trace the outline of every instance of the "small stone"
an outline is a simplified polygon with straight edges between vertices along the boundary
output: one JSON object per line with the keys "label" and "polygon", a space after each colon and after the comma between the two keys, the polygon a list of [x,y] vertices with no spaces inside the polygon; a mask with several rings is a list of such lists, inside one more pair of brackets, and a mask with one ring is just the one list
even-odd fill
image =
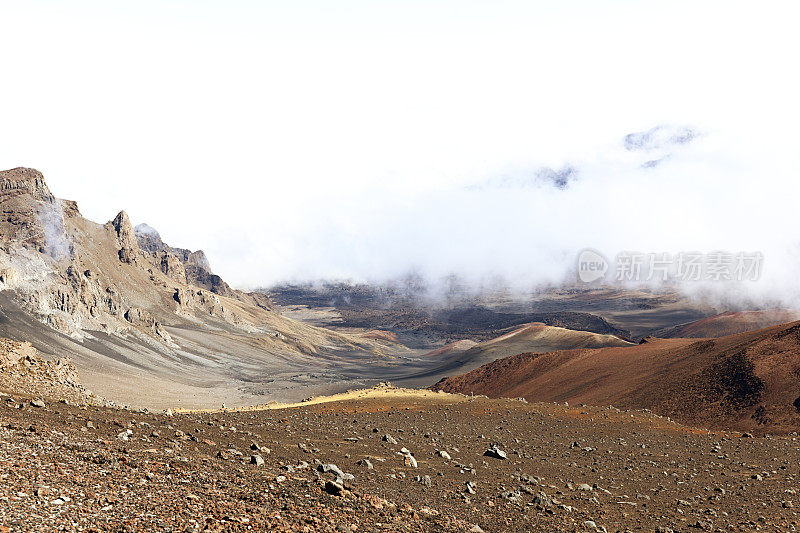
{"label": "small stone", "polygon": [[540,491],[535,495],[533,499],[533,503],[538,506],[545,508],[552,505],[552,500],[544,491]]}
{"label": "small stone", "polygon": [[332,472],[338,477],[343,477],[344,473],[337,465],[330,463],[332,464],[320,464],[317,469],[321,472],[326,473]]}
{"label": "small stone", "polygon": [[45,404],[43,400],[41,399],[35,399],[30,401],[30,405],[34,407],[40,408],[44,408]]}
{"label": "small stone", "polygon": [[325,491],[330,494],[336,496],[340,496],[344,490],[343,486],[337,482],[328,480],[325,484]]}
{"label": "small stone", "polygon": [[386,442],[389,444],[395,445],[398,444],[398,441],[390,435],[386,434],[382,437],[382,441]]}
{"label": "small stone", "polygon": [[442,450],[438,452],[438,453],[440,457],[446,460],[451,460],[451,457],[447,451]]}
{"label": "small stone", "polygon": [[491,446],[483,455],[485,456],[503,460],[507,459],[507,454],[501,449],[496,445]]}
{"label": "small stone", "polygon": [[320,464],[317,468],[319,472],[328,473],[332,473],[336,475],[336,482],[340,484],[346,481],[351,481],[355,479],[355,478],[352,474],[343,472],[337,465],[333,464]]}
{"label": "small stone", "polygon": [[253,464],[257,466],[261,466],[265,464],[265,462],[263,458],[260,454],[255,454],[250,457],[250,464]]}
{"label": "small stone", "polygon": [[507,500],[512,501],[517,501],[521,497],[521,493],[518,491],[505,491],[500,493],[500,497]]}

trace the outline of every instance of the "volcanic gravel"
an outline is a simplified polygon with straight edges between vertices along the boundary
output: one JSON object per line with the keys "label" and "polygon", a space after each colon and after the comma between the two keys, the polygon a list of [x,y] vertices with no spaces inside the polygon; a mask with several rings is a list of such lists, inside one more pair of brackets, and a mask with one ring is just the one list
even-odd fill
{"label": "volcanic gravel", "polygon": [[647,412],[624,412],[613,408],[581,407],[431,394],[429,398],[368,399],[315,404],[297,408],[242,412],[232,411],[167,415],[45,401],[43,407],[34,407],[28,398],[13,396],[0,399],[0,531],[604,531],[789,531],[795,529],[800,452],[795,435],[757,438],[688,428]]}

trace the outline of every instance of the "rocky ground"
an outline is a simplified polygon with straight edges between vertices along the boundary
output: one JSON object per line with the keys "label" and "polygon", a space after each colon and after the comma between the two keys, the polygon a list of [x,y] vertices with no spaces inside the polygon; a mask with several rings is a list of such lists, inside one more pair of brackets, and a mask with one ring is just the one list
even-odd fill
{"label": "rocky ground", "polygon": [[0,531],[266,531],[794,531],[798,522],[794,505],[799,504],[800,452],[796,435],[757,438],[688,428],[647,412],[490,399],[384,388],[373,394],[353,395],[278,409],[176,413],[151,413],[72,403],[13,394],[0,403]]}

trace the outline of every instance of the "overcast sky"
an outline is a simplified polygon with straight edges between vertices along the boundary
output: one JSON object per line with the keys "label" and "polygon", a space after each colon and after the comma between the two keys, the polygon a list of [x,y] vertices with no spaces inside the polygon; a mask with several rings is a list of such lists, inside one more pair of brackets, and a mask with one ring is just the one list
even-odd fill
{"label": "overcast sky", "polygon": [[[495,273],[538,279],[557,278],[574,251],[589,245],[609,253],[634,248],[671,252],[689,249],[762,249],[781,265],[781,282],[797,281],[796,266],[798,178],[798,13],[795,2],[489,1],[217,1],[57,2],[0,0],[0,167],[30,166],[42,171],[56,196],[77,200],[86,217],[102,223],[124,208],[135,222],[152,224],[171,245],[205,249],[215,270],[237,286],[258,286],[284,279],[332,277],[381,278],[413,269],[434,276],[456,271],[477,278]],[[690,128],[698,137],[689,144],[630,151],[623,146],[624,135],[657,127]],[[558,171],[573,167],[575,179],[560,189],[535,178],[545,166]],[[647,170],[640,164],[664,157],[663,163]]]}

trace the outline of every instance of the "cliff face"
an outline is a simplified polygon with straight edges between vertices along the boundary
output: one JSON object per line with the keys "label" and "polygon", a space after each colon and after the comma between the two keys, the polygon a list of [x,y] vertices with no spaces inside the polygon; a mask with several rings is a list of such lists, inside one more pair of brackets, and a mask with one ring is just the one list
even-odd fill
{"label": "cliff face", "polygon": [[38,170],[27,168],[20,167],[13,169],[4,171],[0,171],[0,193],[7,197],[15,195],[21,195],[28,194],[36,200],[50,202],[55,202],[54,197],[45,183],[43,175]]}
{"label": "cliff face", "polygon": [[[235,327],[258,328],[255,324],[217,299],[212,304],[203,291],[233,298],[245,303],[254,304],[251,297],[233,290],[220,278],[212,273],[205,253],[166,246],[156,231],[146,226],[135,229],[124,210],[103,226],[82,218],[76,203],[54,198],[41,173],[32,169],[19,168],[0,172],[0,238],[0,289],[13,289],[25,309],[54,329],[80,339],[86,329],[116,333],[133,329],[168,344],[172,341],[162,325],[176,322],[176,316],[191,314],[220,319]],[[175,296],[180,291],[195,298],[192,305],[181,304]]]}
{"label": "cliff face", "polygon": [[149,261],[164,274],[176,281],[205,289],[219,295],[233,298],[268,309],[272,307],[267,298],[260,298],[256,301],[256,296],[232,289],[221,277],[213,273],[209,262],[203,250],[192,251],[187,249],[173,247],[164,243],[158,231],[147,224],[141,224],[135,227],[135,232],[139,248],[147,253]]}
{"label": "cliff face", "polygon": [[168,349],[174,349],[174,343],[165,327],[189,321],[237,331],[274,333],[275,315],[270,312],[271,304],[266,296],[249,294],[233,289],[212,271],[205,253],[166,245],[156,230],[144,224],[134,228],[127,213],[122,211],[112,220],[102,225],[86,220],[80,213],[76,203],[55,198],[49,190],[41,173],[32,169],[19,168],[0,172],[0,291],[10,290],[27,313],[58,331],[75,338],[84,338],[87,331],[99,331],[115,334],[135,332],[150,337]]}
{"label": "cliff face", "polygon": [[[122,390],[145,405],[167,400],[152,391],[184,391],[193,398],[206,398],[211,387],[229,399],[244,398],[251,390],[257,399],[282,370],[294,384],[298,376],[350,357],[374,357],[397,347],[381,341],[339,333],[297,322],[273,312],[267,296],[236,291],[212,271],[204,253],[165,245],[157,231],[145,226],[134,228],[124,210],[104,225],[84,219],[75,202],[54,198],[39,171],[21,168],[0,172],[0,336],[30,342],[39,352],[52,357],[72,357],[85,382],[104,396],[112,396]],[[275,385],[276,390],[296,390],[285,385]],[[150,380],[154,384],[148,389],[142,385]]]}

